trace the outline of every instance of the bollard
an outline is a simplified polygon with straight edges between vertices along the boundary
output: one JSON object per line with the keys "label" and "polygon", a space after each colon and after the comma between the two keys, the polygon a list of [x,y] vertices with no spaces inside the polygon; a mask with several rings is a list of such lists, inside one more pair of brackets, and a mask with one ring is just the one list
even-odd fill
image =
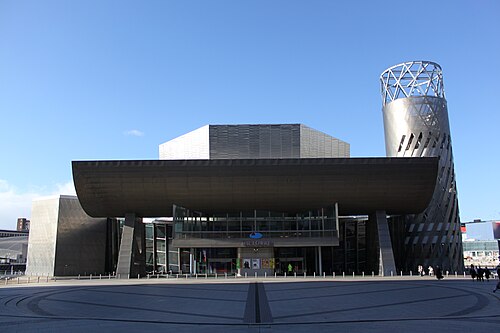
{"label": "bollard", "polygon": [[219,278],[218,277],[218,274],[216,272],[215,274],[215,279]]}
{"label": "bollard", "polygon": [[29,285],[30,281],[30,276],[28,276],[28,282],[27,282]]}
{"label": "bollard", "polygon": [[449,277],[449,271],[446,271],[446,277]]}
{"label": "bollard", "polygon": [[264,275],[265,278],[267,278],[267,270]]}
{"label": "bollard", "polygon": [[255,278],[257,278],[257,272],[255,272],[254,276],[255,274]]}
{"label": "bollard", "polygon": [[227,279],[227,272],[223,273],[225,274],[225,279]]}
{"label": "bollard", "polygon": [[90,274],[89,278],[90,276],[90,280],[92,280],[92,274]]}
{"label": "bollard", "polygon": [[185,279],[188,279],[188,274],[186,272]]}
{"label": "bollard", "polygon": [[403,272],[401,270],[400,274],[401,278],[403,276]]}
{"label": "bollard", "polygon": [[277,277],[277,273],[275,271],[274,276],[276,279]]}
{"label": "bollard", "polygon": [[[176,275],[176,279],[178,279],[179,278],[179,274],[177,273]],[[167,276],[168,276],[168,275],[167,274]]]}
{"label": "bollard", "polygon": [[304,273],[304,278],[308,277],[307,276],[305,270]]}
{"label": "bollard", "polygon": [[457,279],[457,271],[455,271],[455,276]]}
{"label": "bollard", "polygon": [[8,278],[5,278],[5,285],[9,284],[8,283]]}
{"label": "bollard", "polygon": [[333,279],[334,277],[335,279],[336,274],[334,271],[332,274]]}
{"label": "bollard", "polygon": [[108,279],[111,279],[111,273],[108,274]]}
{"label": "bollard", "polygon": [[391,277],[393,277],[393,271],[391,271]]}
{"label": "bollard", "polygon": [[38,275],[37,279],[37,283],[40,283],[40,277]]}
{"label": "bollard", "polygon": [[245,272],[245,278],[247,278],[247,272]]}
{"label": "bollard", "polygon": [[130,273],[127,274],[127,279],[130,279]]}
{"label": "bollard", "polygon": [[327,273],[323,272],[323,278],[326,278],[326,274]]}
{"label": "bollard", "polygon": [[[20,282],[19,276],[17,279],[17,284],[21,283]],[[29,279],[29,278],[28,277],[28,279]]]}
{"label": "bollard", "polygon": [[343,278],[345,278],[345,272],[341,273],[343,274]]}
{"label": "bollard", "polygon": [[195,279],[198,279],[198,273],[195,274]]}
{"label": "bollard", "polygon": [[[102,274],[99,274],[99,278],[101,281],[102,277]],[[149,279],[149,274],[148,277]]]}
{"label": "bollard", "polygon": [[410,277],[412,277],[412,271],[410,269]]}
{"label": "bollard", "polygon": [[49,281],[49,276],[47,275],[46,280],[47,284]]}
{"label": "bollard", "polygon": [[78,280],[80,280],[80,273],[78,276]]}
{"label": "bollard", "polygon": [[372,271],[372,277],[374,277],[374,271]]}
{"label": "bollard", "polygon": [[205,273],[205,279],[208,279],[208,275],[209,274]]}
{"label": "bollard", "polygon": [[353,279],[355,276],[355,272],[353,272]]}
{"label": "bollard", "polygon": [[[156,275],[157,279],[159,279],[159,274]],[[168,279],[168,274],[167,277]]]}
{"label": "bollard", "polygon": [[294,274],[294,278],[297,278],[297,275],[295,271]]}
{"label": "bollard", "polygon": [[313,278],[316,278],[316,272],[313,273]]}
{"label": "bollard", "polygon": [[466,273],[464,271],[463,275],[465,279],[466,276]]}
{"label": "bollard", "polygon": [[286,272],[284,272],[284,276],[286,279]]}

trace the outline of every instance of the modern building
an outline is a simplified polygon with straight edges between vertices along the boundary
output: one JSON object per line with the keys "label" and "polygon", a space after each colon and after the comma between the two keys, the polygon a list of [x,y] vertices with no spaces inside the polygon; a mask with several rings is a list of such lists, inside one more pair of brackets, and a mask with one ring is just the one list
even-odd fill
{"label": "modern building", "polygon": [[16,230],[19,231],[28,231],[29,233],[30,224],[30,220],[29,220],[25,218],[18,218],[17,221],[17,226]]}
{"label": "modern building", "polygon": [[437,63],[426,61],[410,61],[393,66],[384,71],[380,77],[382,93],[386,151],[388,157],[421,157],[434,156],[439,158],[439,171],[432,200],[426,210],[420,213],[406,217],[405,256],[404,262],[408,268],[420,264],[424,266],[441,266],[444,270],[459,271],[463,269],[463,257],[456,180],[453,161],[452,143],[441,67]]}
{"label": "modern building", "polygon": [[[146,267],[146,252],[150,270],[169,270],[187,273],[210,273],[221,272],[245,274],[303,273],[312,274],[352,272],[357,273],[374,271],[386,274],[398,270],[400,257],[392,252],[391,233],[399,233],[399,227],[389,229],[388,218],[399,226],[403,214],[420,212],[426,208],[434,189],[437,171],[437,158],[348,158],[348,144],[304,125],[224,125],[206,126],[160,146],[160,153],[170,151],[162,157],[170,159],[141,161],[73,161],[74,184],[82,207],[91,217],[125,217],[117,274],[144,274]],[[204,136],[208,142],[198,145],[204,148],[178,158],[174,148],[199,136],[201,130],[210,133]],[[145,230],[141,218],[165,216],[163,225],[157,221]],[[252,144],[244,145],[250,137]],[[215,132],[223,135],[209,135]]]}
{"label": "modern building", "polygon": [[109,238],[113,234],[110,230],[110,224],[112,220],[105,218],[93,218],[87,215],[81,206],[77,197],[61,195],[37,199],[33,201],[31,218],[34,222],[31,226],[28,248],[28,262],[26,274],[42,276],[54,276],[99,274],[112,271],[113,267],[106,266],[112,257],[110,250]]}
{"label": "modern building", "polygon": [[500,221],[482,221],[481,219],[477,219],[470,222],[462,222],[461,225],[464,259],[464,263],[466,268],[472,264],[476,266],[480,265],[484,267],[495,267],[499,264],[500,234],[498,230],[500,226]]}
{"label": "modern building", "polygon": [[[51,229],[49,245],[36,237],[40,249],[50,249],[52,257],[36,258],[28,254],[28,272],[32,264],[34,273],[41,265],[48,274],[68,275],[69,263],[87,259],[71,257],[78,246],[64,241],[88,223],[88,229],[82,233],[81,246],[95,233],[104,233],[106,241],[98,241],[90,258],[101,255],[105,264],[99,264],[102,271],[115,272],[121,277],[143,275],[148,272],[255,274],[371,274],[389,275],[401,271],[415,270],[418,264],[442,265],[445,269],[461,271],[464,267],[444,259],[446,240],[454,244],[455,219],[459,217],[455,192],[452,202],[447,201],[450,188],[456,189],[451,162],[451,144],[448,153],[449,133],[444,96],[433,98],[426,89],[421,101],[408,95],[408,85],[423,85],[419,80],[392,82],[394,75],[407,76],[398,72],[397,66],[391,69],[383,89],[391,96],[384,95],[384,119],[389,157],[367,158],[351,158],[348,143],[301,124],[207,125],[160,145],[158,160],[72,161],[73,177],[78,198],[69,199],[76,215],[70,218],[67,209],[54,211],[61,203],[61,198],[49,204],[34,202],[31,234],[42,233]],[[422,116],[441,130],[428,134],[416,120],[405,123],[415,115],[415,104]],[[57,258],[59,251],[70,257],[63,260]],[[424,220],[414,220],[424,212],[428,212]],[[442,214],[444,204],[451,215]],[[432,63],[419,62],[424,69]],[[392,148],[395,141],[403,148]],[[401,150],[413,152],[400,155]],[[53,211],[51,216],[43,210]],[[82,271],[81,267],[70,274]]]}

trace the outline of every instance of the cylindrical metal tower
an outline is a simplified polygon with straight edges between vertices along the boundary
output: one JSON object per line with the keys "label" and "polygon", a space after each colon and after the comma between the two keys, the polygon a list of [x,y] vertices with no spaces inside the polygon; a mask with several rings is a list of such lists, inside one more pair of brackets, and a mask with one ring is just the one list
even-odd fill
{"label": "cylindrical metal tower", "polygon": [[407,269],[413,269],[422,264],[426,269],[429,265],[441,267],[445,270],[463,272],[463,257],[456,183],[453,162],[452,148],[447,107],[444,91],[442,69],[437,63],[426,61],[410,61],[393,66],[384,71],[380,77],[383,102],[383,111],[386,151],[387,157],[416,157],[439,156],[438,178],[432,200],[425,211],[417,215],[406,216],[405,257],[404,263]]}

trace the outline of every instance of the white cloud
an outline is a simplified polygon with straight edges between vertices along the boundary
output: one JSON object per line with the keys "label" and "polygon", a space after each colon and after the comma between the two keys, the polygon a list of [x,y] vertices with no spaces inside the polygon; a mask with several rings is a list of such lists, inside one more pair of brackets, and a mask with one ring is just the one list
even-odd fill
{"label": "white cloud", "polygon": [[71,181],[70,181],[63,184],[56,184],[56,190],[51,194],[58,195],[76,195],[76,191],[74,185],[75,184]]}
{"label": "white cloud", "polygon": [[127,131],[126,132],[125,130],[124,135],[130,136],[134,136],[139,137],[144,136],[144,133],[142,131],[135,129]]}
{"label": "white cloud", "polygon": [[57,195],[61,194],[66,195],[77,195],[72,181],[62,184],[55,184],[51,189],[43,190],[37,189],[39,190],[20,191],[5,180],[0,179],[0,229],[15,229],[16,227],[17,218],[22,217],[30,218],[31,212],[32,201],[37,198],[50,195]]}

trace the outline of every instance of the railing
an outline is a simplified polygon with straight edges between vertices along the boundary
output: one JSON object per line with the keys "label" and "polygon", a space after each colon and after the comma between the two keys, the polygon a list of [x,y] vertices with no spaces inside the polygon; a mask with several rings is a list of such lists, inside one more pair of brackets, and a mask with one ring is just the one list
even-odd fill
{"label": "railing", "polygon": [[[253,274],[246,273],[242,275],[238,275],[233,273],[209,274],[174,273],[164,274],[160,273],[134,276],[127,275],[97,274],[58,277],[43,276],[13,275],[0,275],[0,287],[4,286],[38,284],[66,281],[69,282],[79,281],[128,280],[199,280],[240,279],[285,279],[289,280],[294,279],[326,279],[330,280],[353,279],[386,278],[419,278],[418,272],[390,272],[390,275],[382,277],[371,270],[371,272],[351,273],[347,272],[326,274],[325,272],[321,273],[314,272],[311,274],[293,272],[280,274],[275,273],[271,274],[254,272]],[[470,278],[470,274],[445,271],[443,277],[450,278]],[[425,275],[421,278],[434,279],[434,276]],[[492,279],[497,278],[493,274]]]}

